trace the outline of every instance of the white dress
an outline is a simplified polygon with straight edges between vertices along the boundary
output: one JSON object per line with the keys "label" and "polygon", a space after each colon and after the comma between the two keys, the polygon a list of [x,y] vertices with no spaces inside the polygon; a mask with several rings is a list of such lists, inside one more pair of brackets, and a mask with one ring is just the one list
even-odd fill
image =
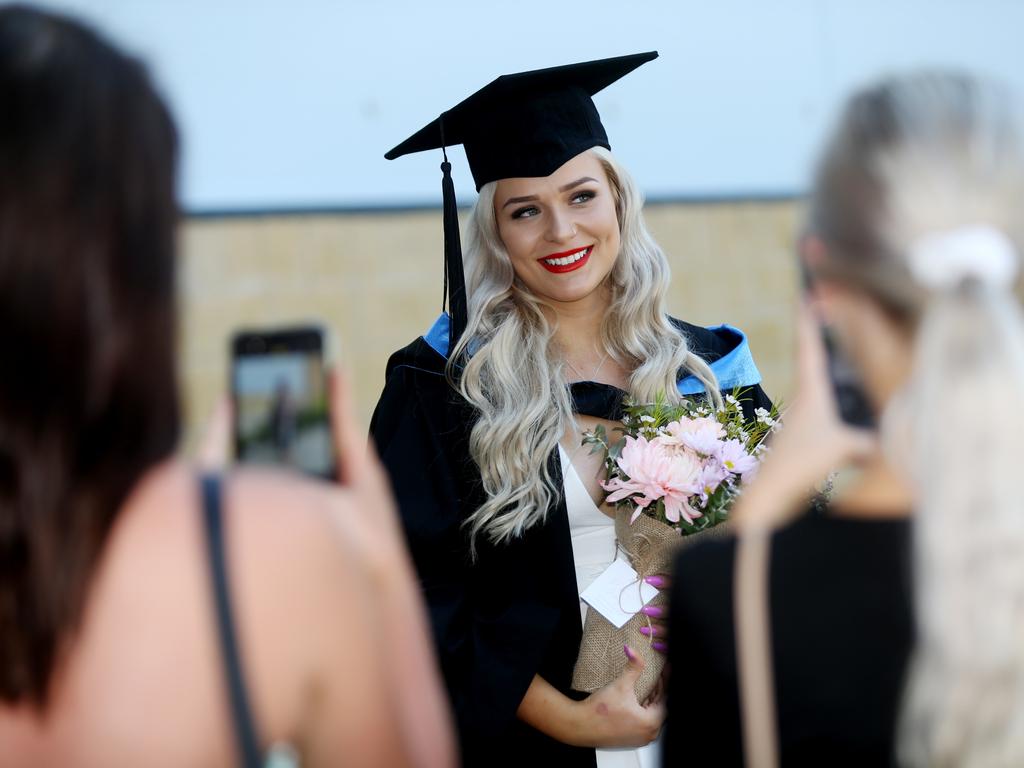
{"label": "white dress", "polygon": [[[568,516],[578,593],[586,589],[611,563],[617,554],[613,520],[595,505],[564,449],[559,445],[566,505]],[[657,768],[660,764],[660,738],[654,742],[642,748],[596,749],[598,768]],[[581,621],[585,621],[588,606],[580,600]]]}

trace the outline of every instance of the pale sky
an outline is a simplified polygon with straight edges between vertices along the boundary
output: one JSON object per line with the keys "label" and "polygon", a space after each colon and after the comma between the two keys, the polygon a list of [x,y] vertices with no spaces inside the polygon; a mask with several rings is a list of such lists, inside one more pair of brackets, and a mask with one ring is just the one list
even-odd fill
{"label": "pale sky", "polygon": [[[96,25],[124,47],[146,60],[171,104],[183,136],[182,194],[185,207],[194,212],[427,205],[440,205],[440,152],[385,162],[383,152],[500,74],[650,50],[662,56],[595,97],[613,147],[650,199],[797,195],[804,189],[817,146],[849,88],[890,71],[922,66],[964,67],[998,77],[1024,93],[1024,1],[1008,0],[653,0],[649,2],[488,2],[484,0],[347,2],[322,0],[48,0],[41,4],[71,11]],[[464,155],[450,152],[460,203],[471,203],[475,195]]]}

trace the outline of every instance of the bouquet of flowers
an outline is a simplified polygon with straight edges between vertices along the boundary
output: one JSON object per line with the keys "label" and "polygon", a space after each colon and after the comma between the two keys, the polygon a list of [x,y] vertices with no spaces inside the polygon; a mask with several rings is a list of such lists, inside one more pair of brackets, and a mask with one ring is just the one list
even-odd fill
{"label": "bouquet of flowers", "polygon": [[[755,474],[765,450],[765,439],[778,423],[778,409],[756,409],[754,421],[745,420],[740,401],[744,393],[733,391],[718,409],[704,399],[669,403],[662,397],[649,404],[626,403],[621,439],[612,440],[601,425],[584,436],[583,442],[604,455],[606,502],[616,508],[615,525],[617,543],[638,575],[637,588],[647,576],[669,571],[675,551],[693,536],[724,531],[720,526],[728,520],[729,511],[742,486]],[[614,680],[627,664],[623,654],[609,651],[627,644],[642,653],[647,667],[635,686],[639,701],[646,701],[660,677],[665,658],[651,648],[652,635],[645,636],[639,629],[652,626],[646,614],[636,613],[619,629],[593,609],[588,612],[573,680],[575,690],[594,691]],[[648,604],[664,604],[667,598],[661,593]]]}

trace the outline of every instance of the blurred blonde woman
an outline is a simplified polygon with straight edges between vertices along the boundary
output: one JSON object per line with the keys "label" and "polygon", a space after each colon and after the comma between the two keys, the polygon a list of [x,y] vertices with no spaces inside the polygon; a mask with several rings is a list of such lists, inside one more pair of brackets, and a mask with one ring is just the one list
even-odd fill
{"label": "blurred blonde woman", "polygon": [[[736,512],[755,527],[773,519],[781,527],[770,537],[769,617],[775,736],[782,765],[1012,766],[1024,764],[1024,502],[1018,486],[1024,425],[1024,327],[1014,290],[1020,275],[1024,213],[1024,152],[1018,106],[1002,88],[985,81],[950,73],[922,73],[883,81],[852,97],[822,159],[811,199],[809,229],[801,253],[811,275],[813,306],[800,320],[800,391],[771,454]],[[700,595],[678,589],[672,600],[672,635],[689,641],[672,660],[666,764],[684,754],[715,755],[716,764],[738,764],[741,747],[731,595],[734,544],[699,546],[679,557],[676,582],[701,577]],[[853,430],[839,419],[817,324],[822,319],[861,380],[879,429],[876,434]],[[860,467],[855,482],[832,500],[828,515],[783,522],[802,502],[804,491],[832,469],[852,462]],[[722,714],[695,738],[687,720],[697,703]]]}

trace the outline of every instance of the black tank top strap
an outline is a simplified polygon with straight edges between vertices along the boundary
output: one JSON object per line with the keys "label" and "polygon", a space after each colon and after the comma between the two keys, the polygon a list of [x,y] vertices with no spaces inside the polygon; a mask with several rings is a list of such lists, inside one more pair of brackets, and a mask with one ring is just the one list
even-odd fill
{"label": "black tank top strap", "polygon": [[222,517],[221,494],[221,478],[217,475],[203,475],[202,480],[202,501],[205,536],[214,596],[218,635],[225,672],[239,761],[244,768],[258,768],[262,763],[260,746],[245,683],[238,643],[231,607],[230,587],[225,547],[225,530]]}

